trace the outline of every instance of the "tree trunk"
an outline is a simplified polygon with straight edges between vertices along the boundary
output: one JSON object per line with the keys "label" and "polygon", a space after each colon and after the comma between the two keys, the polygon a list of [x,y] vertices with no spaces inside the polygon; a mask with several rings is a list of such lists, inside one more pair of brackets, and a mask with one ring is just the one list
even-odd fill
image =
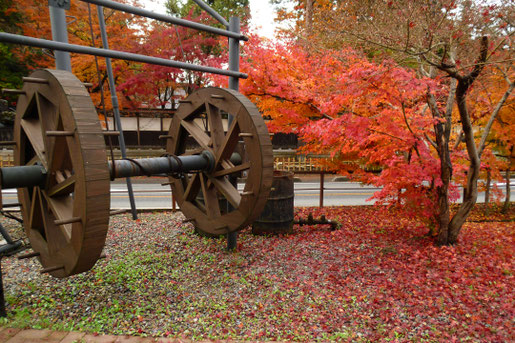
{"label": "tree trunk", "polygon": [[450,175],[449,168],[445,167],[442,167],[441,177],[443,185],[437,188],[438,204],[438,223],[439,229],[436,244],[441,245],[447,244],[448,238],[448,229],[450,221],[450,212],[448,194],[448,189],[450,178],[446,174]]}
{"label": "tree trunk", "polygon": [[452,245],[457,243],[459,234],[466,219],[475,205],[477,198],[477,181],[479,177],[480,165],[480,160],[474,137],[473,129],[467,107],[466,100],[467,91],[474,82],[484,68],[484,62],[486,61],[488,48],[488,38],[483,35],[481,42],[480,55],[473,69],[468,75],[463,76],[451,71],[450,75],[458,81],[456,89],[456,101],[461,122],[467,153],[470,163],[467,173],[467,184],[466,182],[463,201],[458,210],[452,218],[447,228],[443,227],[439,230],[444,231],[447,229],[447,241],[442,233],[442,239],[437,241],[437,245]]}
{"label": "tree trunk", "polygon": [[473,80],[467,78],[459,80],[456,92],[456,98],[466,145],[467,152],[470,162],[469,168],[467,172],[467,183],[466,183],[463,201],[458,210],[451,220],[448,229],[448,240],[445,244],[456,244],[462,227],[466,219],[475,205],[477,198],[477,181],[479,177],[480,165],[479,157],[474,139],[473,130],[471,123],[470,118],[466,104],[466,93]]}
{"label": "tree trunk", "polygon": [[510,206],[511,196],[510,181],[511,175],[510,177],[512,165],[513,159],[512,160],[513,150],[513,146],[512,146],[508,157],[509,161],[506,172],[505,176],[506,184],[506,194],[502,212],[505,213],[507,212]]}
{"label": "tree trunk", "polygon": [[436,146],[440,162],[440,177],[442,185],[437,188],[438,210],[437,220],[438,222],[438,234],[436,240],[436,245],[442,245],[447,244],[449,231],[448,231],[450,220],[450,210],[448,194],[449,185],[452,177],[452,166],[450,156],[449,141],[451,130],[452,110],[454,102],[454,98],[456,87],[456,82],[453,78],[450,89],[449,96],[447,100],[447,107],[446,112],[443,116],[437,107],[436,100],[432,94],[428,94],[428,104],[431,110],[433,117],[446,119],[444,123],[440,121],[434,125]]}
{"label": "tree trunk", "polygon": [[305,17],[305,21],[306,35],[307,37],[311,36],[313,29],[312,30],[313,24],[313,0],[306,0]]}
{"label": "tree trunk", "polygon": [[487,176],[485,194],[485,198],[484,205],[485,203],[485,208],[484,212],[485,216],[488,216],[489,214],[489,204],[490,198],[491,178],[491,171],[489,167],[487,170]]}

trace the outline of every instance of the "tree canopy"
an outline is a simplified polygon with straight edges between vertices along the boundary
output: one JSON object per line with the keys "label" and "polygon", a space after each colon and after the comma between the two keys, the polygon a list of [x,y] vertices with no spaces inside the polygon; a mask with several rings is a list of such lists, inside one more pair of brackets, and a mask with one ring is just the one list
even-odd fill
{"label": "tree canopy", "polygon": [[[481,173],[486,170],[506,168],[507,164],[492,157],[500,150],[491,143],[492,129],[504,122],[501,113],[507,111],[513,117],[512,98],[515,78],[513,46],[513,4],[494,4],[478,1],[444,1],[428,2],[420,0],[358,2],[346,1],[305,0],[297,2],[292,11],[280,10],[279,20],[293,20],[296,24],[293,30],[285,32],[290,43],[265,46],[260,41],[246,50],[246,70],[251,76],[242,87],[271,119],[270,128],[300,133],[306,145],[302,148],[306,152],[325,152],[338,157],[335,169],[341,172],[353,165],[353,178],[384,187],[375,197],[434,220],[438,244],[456,244],[462,226],[477,198],[478,182]],[[462,185],[465,189],[463,203],[455,213],[450,214],[450,202],[457,198],[456,185]],[[381,174],[364,176],[373,163],[383,168]],[[505,147],[512,147],[512,139],[503,134]]]}

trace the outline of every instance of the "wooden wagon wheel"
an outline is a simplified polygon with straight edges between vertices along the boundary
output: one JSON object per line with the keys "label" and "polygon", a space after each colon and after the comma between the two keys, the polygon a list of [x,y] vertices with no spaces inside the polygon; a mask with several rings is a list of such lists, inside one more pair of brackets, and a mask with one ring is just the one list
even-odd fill
{"label": "wooden wagon wheel", "polygon": [[[249,225],[262,211],[268,197],[273,178],[273,152],[269,133],[259,111],[247,98],[236,91],[211,87],[198,90],[183,101],[173,118],[168,137],[167,150],[169,154],[180,156],[208,151],[214,158],[214,170],[190,174],[185,174],[182,178],[170,177],[172,191],[181,209],[188,221],[192,221],[197,229],[204,233],[216,235],[237,231]],[[239,191],[229,180],[229,176],[243,173],[245,181],[243,189]],[[233,153],[243,150],[241,164],[234,165],[230,160]],[[227,113],[233,116],[232,124],[225,131],[223,119],[227,118]],[[202,200],[199,200],[198,194],[202,194]],[[224,204],[229,202],[230,206]]]}
{"label": "wooden wagon wheel", "polygon": [[16,143],[15,152],[15,164],[20,166],[40,164],[47,170],[47,184],[36,187],[18,189],[18,195],[24,221],[24,227],[33,249],[38,255],[44,270],[56,277],[64,277],[89,270],[99,257],[104,246],[109,220],[110,197],[109,193],[110,183],[104,140],[96,111],[86,88],[71,72],[54,70],[37,70],[26,80],[17,107],[14,135]]}

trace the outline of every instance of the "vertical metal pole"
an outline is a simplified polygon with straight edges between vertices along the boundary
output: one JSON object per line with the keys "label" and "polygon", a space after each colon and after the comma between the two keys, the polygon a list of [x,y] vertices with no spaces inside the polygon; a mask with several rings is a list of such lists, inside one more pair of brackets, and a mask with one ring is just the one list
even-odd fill
{"label": "vertical metal pole", "polygon": [[[239,39],[229,38],[229,70],[234,71],[239,71],[239,60],[240,56],[239,45]],[[235,249],[237,245],[237,231],[232,233],[227,234],[227,250],[231,251]],[[229,30],[236,33],[240,33],[240,21],[238,17],[231,17],[229,21]],[[229,79],[229,88],[238,91],[239,89],[239,78],[230,76]],[[230,128],[233,119],[230,114],[228,118],[228,124]],[[236,188],[237,186],[237,180],[230,180]]]}
{"label": "vertical metal pole", "polygon": [[[66,20],[65,9],[57,7],[50,5],[49,10],[51,25],[52,37],[54,41],[65,43],[68,43],[68,36]],[[54,53],[55,57],[56,69],[63,70],[72,71],[71,66],[70,52],[59,51],[55,50]]]}
{"label": "vertical metal pole", "polygon": [[324,207],[323,200],[324,202],[324,171],[321,171],[320,176],[320,192],[319,207],[322,208]]}
{"label": "vertical metal pole", "polygon": [[6,309],[5,305],[5,301],[3,285],[3,277],[2,273],[1,264],[3,257],[4,256],[0,256],[0,317],[7,317]]}
{"label": "vertical metal pole", "polygon": [[[122,127],[120,117],[118,99],[116,93],[116,89],[111,62],[110,58],[106,57],[106,65],[113,108],[113,113],[117,129],[121,133],[118,137],[122,158],[126,158],[126,150]],[[97,6],[97,9],[103,47],[105,49],[109,49],[103,11],[103,6]],[[131,209],[133,219],[137,219],[137,213],[131,179],[127,176],[126,181]]]}
{"label": "vertical metal pole", "polygon": [[[240,54],[239,39],[229,38],[229,70],[239,72],[239,62]],[[229,23],[229,31],[237,33],[240,33],[240,21],[238,17],[231,17]],[[229,88],[238,91],[239,89],[239,78],[230,76],[229,79]]]}

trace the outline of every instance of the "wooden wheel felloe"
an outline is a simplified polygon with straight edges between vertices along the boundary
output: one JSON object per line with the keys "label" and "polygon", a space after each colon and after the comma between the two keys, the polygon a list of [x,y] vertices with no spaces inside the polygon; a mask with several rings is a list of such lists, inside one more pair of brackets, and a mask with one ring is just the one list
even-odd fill
{"label": "wooden wheel felloe", "polygon": [[33,249],[38,254],[45,271],[56,277],[64,277],[88,270],[93,266],[102,252],[108,227],[110,203],[109,187],[110,181],[104,140],[97,114],[86,88],[74,75],[66,71],[50,70],[38,70],[26,79],[17,107],[14,135],[16,143],[14,155],[15,164],[19,166],[42,165],[47,172],[45,185],[18,189],[18,195],[24,221],[24,226]]}
{"label": "wooden wheel felloe", "polygon": [[[168,137],[167,152],[172,155],[181,156],[195,154],[207,151],[214,157],[214,166],[213,170],[183,175],[179,178],[170,177],[172,191],[181,209],[188,221],[192,221],[197,229],[208,234],[217,235],[237,231],[249,225],[261,212],[267,200],[273,178],[273,152],[269,133],[258,109],[245,97],[236,91],[217,88],[203,88],[190,95],[186,100],[182,102],[172,121]],[[242,191],[231,183],[229,176],[234,176],[242,173],[245,181]],[[236,151],[242,155],[241,164],[232,164],[231,157]],[[233,120],[225,131],[224,123],[228,115],[233,115]]]}

